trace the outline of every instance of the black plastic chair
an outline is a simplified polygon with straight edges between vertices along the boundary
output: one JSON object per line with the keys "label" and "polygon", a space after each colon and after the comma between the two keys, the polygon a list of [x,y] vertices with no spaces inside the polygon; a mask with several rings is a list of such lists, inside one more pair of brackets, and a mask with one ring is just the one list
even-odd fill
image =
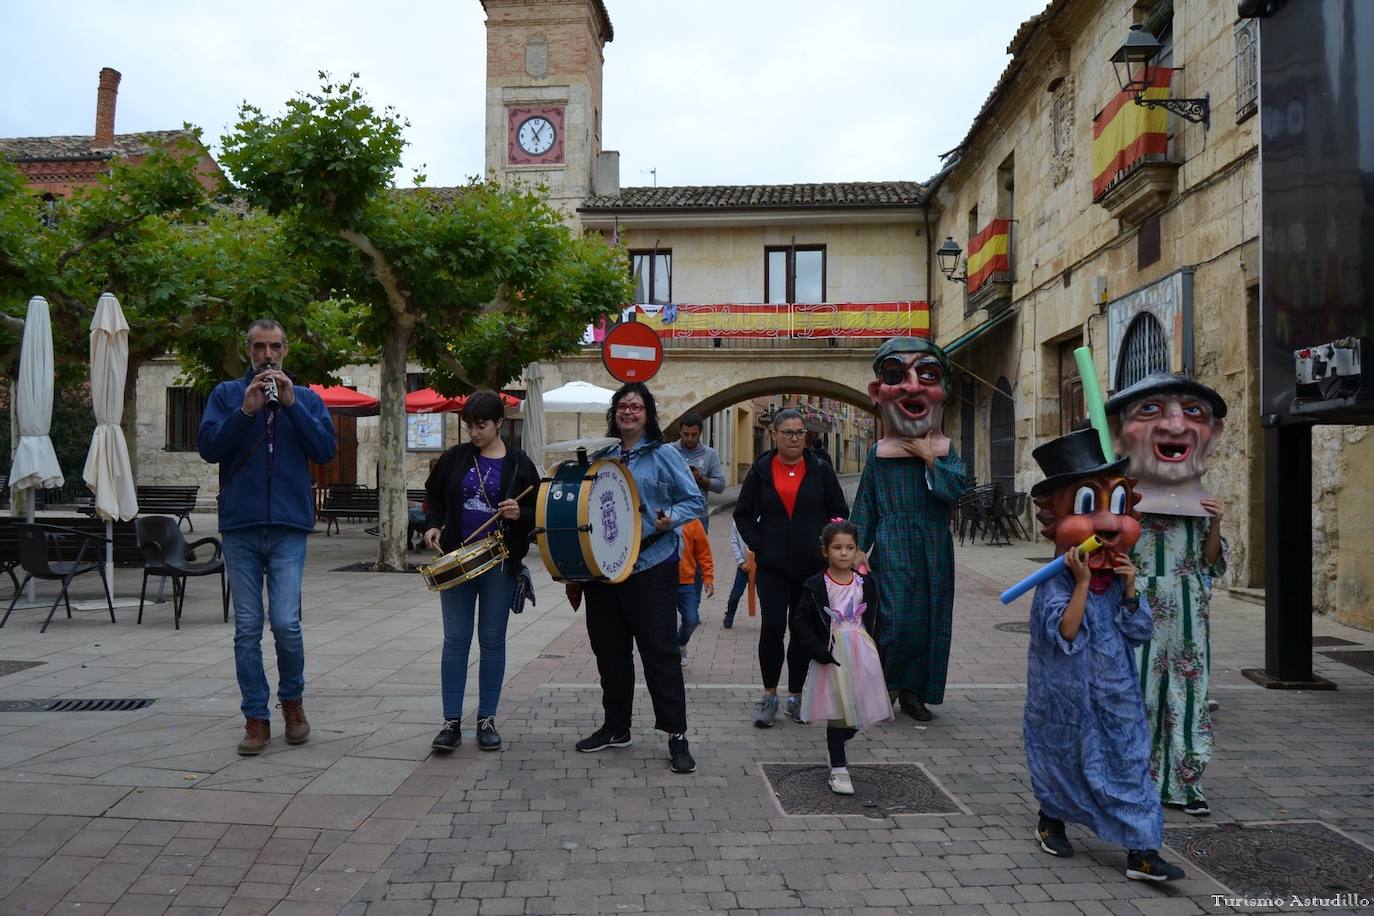
{"label": "black plastic chair", "polygon": [[[207,537],[188,544],[181,531],[178,519],[167,516],[152,515],[135,517],[134,525],[137,538],[144,555],[143,581],[141,585],[138,624],[142,622],[147,582],[150,574],[171,578],[173,586],[174,626],[178,629],[183,607],[188,578],[216,574],[220,575],[224,620],[228,622],[229,595],[221,542],[216,537]],[[192,559],[195,549],[207,544],[213,545],[214,553],[209,561],[197,562]]]}
{"label": "black plastic chair", "polygon": [[[60,526],[26,523],[16,525],[19,542],[19,564],[26,574],[0,623],[0,628],[5,625],[26,585],[33,579],[62,581],[62,589],[49,611],[39,633],[45,632],[60,602],[65,602],[68,618],[73,615],[68,593],[70,584],[77,575],[93,572],[98,573],[102,582],[112,623],[116,622],[109,585],[106,575],[100,547],[107,542],[104,538],[91,533]],[[62,560],[64,545],[76,541],[80,542],[72,560]]]}

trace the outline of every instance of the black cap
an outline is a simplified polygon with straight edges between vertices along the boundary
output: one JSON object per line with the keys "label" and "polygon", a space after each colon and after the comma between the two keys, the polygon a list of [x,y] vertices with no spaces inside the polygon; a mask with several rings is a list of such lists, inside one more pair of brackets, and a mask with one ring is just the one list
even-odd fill
{"label": "black cap", "polygon": [[1129,405],[1146,397],[1172,393],[1192,396],[1209,403],[1215,418],[1225,418],[1227,411],[1227,404],[1220,394],[1208,386],[1186,377],[1158,371],[1149,375],[1126,388],[1114,393],[1106,402],[1105,407],[1107,414],[1115,414],[1125,410]]}
{"label": "black cap", "polygon": [[1108,463],[1103,452],[1099,433],[1094,429],[1083,429],[1057,438],[1035,449],[1031,454],[1047,477],[1032,487],[1031,496],[1040,496],[1074,481],[1111,473],[1124,473],[1129,460],[1124,458]]}

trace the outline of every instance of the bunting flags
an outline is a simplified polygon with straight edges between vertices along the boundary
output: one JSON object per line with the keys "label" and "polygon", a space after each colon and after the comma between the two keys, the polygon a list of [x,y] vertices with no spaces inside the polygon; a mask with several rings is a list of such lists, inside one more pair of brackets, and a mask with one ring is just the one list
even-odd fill
{"label": "bunting flags", "polygon": [[976,292],[995,272],[1006,272],[1010,270],[1010,245],[1009,234],[1011,221],[1007,219],[994,219],[969,241],[969,252],[967,257],[968,293]]}
{"label": "bunting flags", "polygon": [[[1121,90],[1093,120],[1093,200],[1099,200],[1122,174],[1144,159],[1166,157],[1168,150],[1168,111],[1162,108],[1151,108],[1136,104],[1130,92]],[[1151,68],[1152,84],[1142,93],[1145,99],[1164,99],[1169,97],[1172,68]]]}
{"label": "bunting flags", "polygon": [[667,308],[655,309],[637,306],[637,320],[651,327],[663,338],[786,338],[930,336],[929,304],[919,301],[873,303],[773,304],[679,304],[675,306],[675,319],[671,320]]}

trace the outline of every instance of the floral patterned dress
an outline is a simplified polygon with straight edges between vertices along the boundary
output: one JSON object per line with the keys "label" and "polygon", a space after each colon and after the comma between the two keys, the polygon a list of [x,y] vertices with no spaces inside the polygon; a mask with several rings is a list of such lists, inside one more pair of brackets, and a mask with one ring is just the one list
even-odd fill
{"label": "floral patterned dress", "polygon": [[1164,804],[1181,804],[1206,800],[1200,782],[1213,750],[1212,722],[1208,708],[1210,660],[1210,601],[1213,579],[1226,571],[1226,544],[1215,564],[1206,564],[1202,550],[1212,519],[1145,513],[1141,519],[1142,535],[1131,556],[1138,569],[1138,586],[1154,613],[1154,633],[1137,650],[1137,667],[1151,731],[1151,771]]}

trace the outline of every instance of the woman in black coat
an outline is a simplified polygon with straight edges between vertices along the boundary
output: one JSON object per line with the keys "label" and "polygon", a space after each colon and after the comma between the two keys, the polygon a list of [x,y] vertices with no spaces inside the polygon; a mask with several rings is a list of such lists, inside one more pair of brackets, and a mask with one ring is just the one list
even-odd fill
{"label": "woman in black coat", "polygon": [[806,431],[800,412],[788,408],[775,413],[772,424],[775,448],[760,457],[745,477],[733,515],[741,537],[756,556],[756,581],[762,613],[759,655],[764,694],[755,704],[755,727],[772,727],[779,707],[777,690],[785,657],[788,670],[787,716],[800,722],[800,701],[810,656],[800,650],[795,637],[785,651],[784,644],[789,617],[800,601],[804,582],[824,567],[819,541],[821,529],[833,518],[848,518],[849,508],[833,468],[806,449]]}
{"label": "woman in black coat", "polygon": [[502,565],[440,593],[444,638],[441,660],[441,693],[445,724],[431,744],[435,750],[452,751],[461,741],[461,719],[470,648],[475,628],[480,649],[477,742],[481,750],[498,750],[502,745],[494,720],[505,672],[507,624],[517,577],[529,548],[529,536],[534,524],[535,496],[540,474],[524,451],[508,448],[499,435],[505,411],[498,395],[490,391],[478,391],[469,396],[461,413],[470,441],[450,448],[437,462],[426,481],[426,546],[447,553],[459,547],[496,512],[502,519],[482,534],[494,532],[504,541],[509,556]]}

